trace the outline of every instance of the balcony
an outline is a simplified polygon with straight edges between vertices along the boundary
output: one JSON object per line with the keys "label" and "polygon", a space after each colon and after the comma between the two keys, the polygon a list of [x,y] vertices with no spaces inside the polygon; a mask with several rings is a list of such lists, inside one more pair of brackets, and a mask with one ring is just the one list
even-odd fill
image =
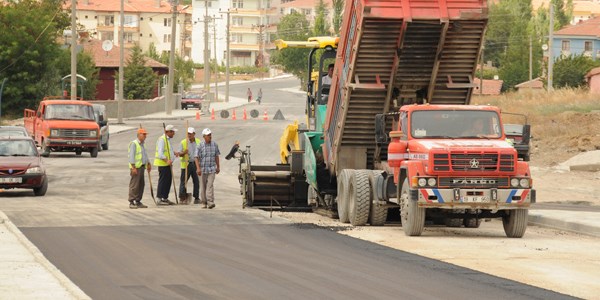
{"label": "balcony", "polygon": [[236,43],[232,42],[230,45],[230,49],[233,50],[239,50],[254,51],[258,51],[259,49],[259,45],[257,44],[252,44]]}

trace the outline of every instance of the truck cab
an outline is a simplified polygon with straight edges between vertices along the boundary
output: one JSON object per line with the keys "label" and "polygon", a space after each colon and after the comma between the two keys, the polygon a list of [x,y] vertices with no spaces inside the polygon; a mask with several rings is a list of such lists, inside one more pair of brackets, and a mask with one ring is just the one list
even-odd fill
{"label": "truck cab", "polygon": [[99,142],[99,127],[95,120],[92,104],[88,102],[79,100],[68,100],[49,98],[45,98],[40,103],[37,110],[26,109],[24,112],[24,125],[37,144],[42,150],[42,156],[48,157],[51,152],[75,152],[78,156],[83,152],[89,152],[92,157],[97,157]]}

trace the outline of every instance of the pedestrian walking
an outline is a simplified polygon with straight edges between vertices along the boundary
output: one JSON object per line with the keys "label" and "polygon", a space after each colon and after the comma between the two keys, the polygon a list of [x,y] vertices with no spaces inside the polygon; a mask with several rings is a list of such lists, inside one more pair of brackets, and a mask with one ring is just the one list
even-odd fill
{"label": "pedestrian walking", "polygon": [[263,93],[262,92],[262,88],[259,88],[259,90],[257,94],[257,101],[260,106],[261,102],[261,101]]}
{"label": "pedestrian walking", "polygon": [[249,87],[247,90],[248,103],[250,103],[252,99],[252,92]]}
{"label": "pedestrian walking", "polygon": [[187,198],[187,190],[186,183],[191,176],[193,184],[193,190],[194,204],[200,204],[199,193],[199,181],[195,161],[197,149],[201,140],[195,137],[195,129],[192,127],[188,127],[187,132],[187,138],[183,139],[179,145],[178,154],[180,158],[181,170],[180,185],[179,189],[181,201],[186,204],[191,200]]}
{"label": "pedestrian walking", "polygon": [[168,195],[170,191],[173,177],[172,170],[172,165],[175,155],[171,142],[171,140],[177,130],[173,125],[167,125],[164,129],[165,133],[158,138],[156,145],[156,152],[155,154],[154,165],[158,167],[159,177],[157,191],[158,205],[173,205],[175,204],[168,199]]}
{"label": "pedestrian walking", "polygon": [[147,208],[147,206],[142,203],[142,200],[145,184],[144,174],[146,169],[150,173],[151,167],[145,147],[145,141],[147,134],[146,130],[142,128],[137,130],[137,138],[129,143],[128,159],[130,172],[129,193],[129,208],[133,209],[140,208]]}
{"label": "pedestrian walking", "polygon": [[209,128],[205,128],[202,132],[203,140],[198,147],[195,162],[197,170],[197,174],[200,176],[201,190],[201,203],[203,207],[211,209],[215,207],[214,198],[214,185],[215,175],[220,172],[220,163],[219,158],[220,152],[217,143],[212,141],[212,133]]}

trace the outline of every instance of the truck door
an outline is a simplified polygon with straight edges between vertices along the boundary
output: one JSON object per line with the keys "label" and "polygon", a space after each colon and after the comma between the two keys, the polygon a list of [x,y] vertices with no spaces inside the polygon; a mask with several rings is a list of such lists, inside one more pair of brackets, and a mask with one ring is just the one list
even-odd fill
{"label": "truck door", "polygon": [[40,146],[42,141],[43,135],[43,130],[42,126],[44,117],[45,105],[41,104],[39,107],[35,117],[33,126],[34,132],[34,136],[36,143],[37,141]]}

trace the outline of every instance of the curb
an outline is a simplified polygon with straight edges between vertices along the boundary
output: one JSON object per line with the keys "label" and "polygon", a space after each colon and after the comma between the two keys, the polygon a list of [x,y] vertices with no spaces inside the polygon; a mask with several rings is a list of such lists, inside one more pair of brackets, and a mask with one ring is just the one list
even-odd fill
{"label": "curb", "polygon": [[29,241],[25,235],[18,229],[2,211],[0,211],[0,222],[4,223],[8,229],[27,250],[34,257],[35,261],[43,266],[53,277],[57,279],[61,286],[66,289],[68,293],[72,295],[76,299],[92,299],[86,294],[65,275],[49,261],[35,245]]}
{"label": "curb", "polygon": [[541,214],[536,214],[530,210],[529,213],[528,225],[534,225],[542,227],[566,231],[572,232],[580,234],[585,235],[596,237],[600,237],[600,227],[586,224],[579,222],[575,222],[567,220],[551,217],[545,216]]}

